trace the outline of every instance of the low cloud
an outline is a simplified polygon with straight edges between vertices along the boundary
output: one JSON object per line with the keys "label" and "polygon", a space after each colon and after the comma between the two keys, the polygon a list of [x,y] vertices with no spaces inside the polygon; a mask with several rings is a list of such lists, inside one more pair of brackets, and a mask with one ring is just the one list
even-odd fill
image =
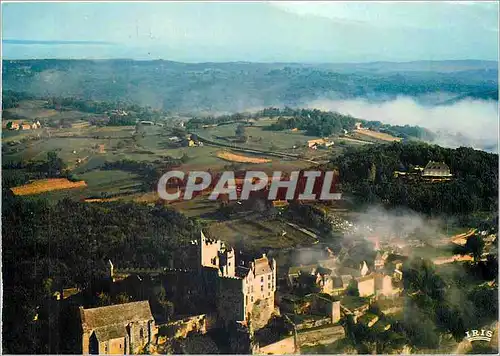
{"label": "low cloud", "polygon": [[433,143],[448,147],[469,146],[490,151],[498,151],[498,101],[465,99],[448,105],[427,106],[421,104],[413,98],[407,97],[399,97],[395,99],[382,102],[374,102],[364,99],[342,100],[315,100],[307,104],[308,108],[313,108],[338,112],[367,120],[372,120],[395,125],[416,125],[430,129],[438,135]]}

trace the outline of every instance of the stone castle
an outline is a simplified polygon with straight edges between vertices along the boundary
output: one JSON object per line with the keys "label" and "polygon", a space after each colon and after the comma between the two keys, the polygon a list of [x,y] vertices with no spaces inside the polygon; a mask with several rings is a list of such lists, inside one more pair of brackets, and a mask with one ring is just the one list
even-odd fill
{"label": "stone castle", "polygon": [[216,298],[216,305],[219,318],[225,323],[239,322],[247,325],[250,320],[254,327],[258,328],[264,326],[270,318],[274,311],[274,302],[276,287],[276,260],[267,258],[265,254],[259,258],[248,261],[236,261],[236,254],[233,248],[226,246],[222,241],[208,238],[201,232],[200,240],[195,242],[197,248],[201,268],[210,268],[218,271]]}

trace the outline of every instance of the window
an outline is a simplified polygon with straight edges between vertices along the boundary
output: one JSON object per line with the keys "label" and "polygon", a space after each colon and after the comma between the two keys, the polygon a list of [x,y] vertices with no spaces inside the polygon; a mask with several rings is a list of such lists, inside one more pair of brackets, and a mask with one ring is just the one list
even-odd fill
{"label": "window", "polygon": [[263,292],[264,288],[263,284],[262,286],[261,284],[261,292]]}
{"label": "window", "polygon": [[271,275],[268,275],[268,280],[272,279],[271,278]]}
{"label": "window", "polygon": [[119,348],[122,349],[122,344],[120,342]]}
{"label": "window", "polygon": [[268,283],[268,289],[271,289],[271,285],[272,284]]}
{"label": "window", "polygon": [[262,275],[261,277],[261,283],[265,282],[264,281],[264,277]]}
{"label": "window", "polygon": [[255,292],[254,291],[254,288],[252,284],[251,289],[251,293]]}
{"label": "window", "polygon": [[251,301],[252,303],[254,299],[252,295],[251,297]]}
{"label": "window", "polygon": [[143,338],[144,337],[144,333],[142,327],[140,330],[140,338]]}

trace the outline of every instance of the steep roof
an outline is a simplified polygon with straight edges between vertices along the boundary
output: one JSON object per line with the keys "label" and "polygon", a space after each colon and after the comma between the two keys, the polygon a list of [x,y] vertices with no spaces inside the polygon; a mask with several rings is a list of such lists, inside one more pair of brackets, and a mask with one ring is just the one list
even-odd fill
{"label": "steep roof", "polygon": [[125,328],[124,325],[110,325],[112,326],[107,326],[95,329],[95,333],[97,338],[100,342],[109,340],[119,338],[125,337],[127,333]]}
{"label": "steep roof", "polygon": [[269,261],[267,257],[261,257],[263,258],[256,259],[255,262],[254,269],[256,277],[258,275],[267,274],[272,272],[271,268],[269,264]]}
{"label": "steep roof", "polygon": [[88,309],[81,309],[82,325],[84,328],[93,329],[110,326],[117,324],[125,324],[136,321],[149,320],[154,320],[151,311],[150,306],[148,301],[138,301],[140,302],[135,302]]}
{"label": "steep roof", "polygon": [[442,170],[449,170],[449,168],[447,164],[443,162],[439,162],[429,161],[425,167],[424,170],[432,169],[437,170],[435,169]]}

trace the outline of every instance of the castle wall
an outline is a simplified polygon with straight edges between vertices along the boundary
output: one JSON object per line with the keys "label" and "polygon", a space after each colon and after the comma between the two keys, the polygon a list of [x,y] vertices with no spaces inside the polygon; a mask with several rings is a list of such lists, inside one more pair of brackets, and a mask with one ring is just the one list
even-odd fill
{"label": "castle wall", "polygon": [[209,314],[201,314],[199,315],[191,316],[165,324],[160,327],[160,332],[161,336],[166,336],[169,338],[186,338],[190,332],[195,332],[199,333],[204,334],[208,331],[216,327],[216,316]]}
{"label": "castle wall", "polygon": [[217,301],[216,301],[218,316],[226,323],[233,321],[244,321],[246,316],[245,313],[245,299],[242,291],[243,289],[243,281],[242,279],[226,277],[221,277],[218,281],[218,286]]}

